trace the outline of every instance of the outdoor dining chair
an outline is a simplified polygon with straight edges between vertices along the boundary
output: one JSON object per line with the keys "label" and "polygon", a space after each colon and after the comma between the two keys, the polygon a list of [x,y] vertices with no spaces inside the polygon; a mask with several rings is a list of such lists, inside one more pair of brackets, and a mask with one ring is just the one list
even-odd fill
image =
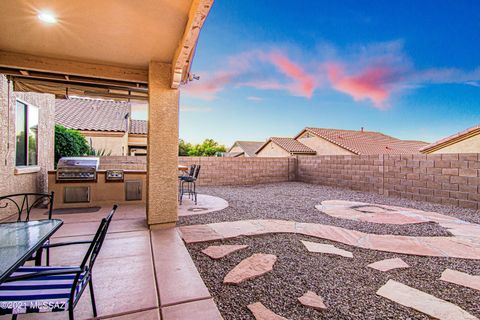
{"label": "outdoor dining chair", "polygon": [[68,311],[70,320],[74,320],[74,309],[87,285],[89,285],[93,316],[97,317],[97,313],[92,278],[92,270],[106,236],[112,218],[117,208],[116,204],[107,216],[103,218],[93,239],[86,241],[65,242],[46,245],[44,248],[53,248],[81,244],[90,244],[80,266],[41,266],[29,267],[23,266],[18,269],[0,285],[0,302],[2,306],[0,310],[0,315],[13,314],[12,319],[16,319],[17,314],[44,312],[53,312]]}
{"label": "outdoor dining chair", "polygon": [[192,164],[189,169],[188,174],[183,174],[178,176],[179,179],[182,180],[188,177],[189,177],[193,176],[196,168],[196,164]]}
{"label": "outdoor dining chair", "polygon": [[[17,216],[17,222],[25,221],[29,221],[31,210],[35,207],[39,205],[47,204],[48,214],[48,219],[52,219],[53,206],[54,200],[54,191],[50,193],[22,193],[0,196],[0,209],[8,210],[12,207],[16,212]],[[41,265],[41,256],[36,251],[27,261],[34,260],[36,266]],[[47,247],[46,252],[46,265],[49,266],[49,250]],[[45,244],[49,243],[48,239]]]}
{"label": "outdoor dining chair", "polygon": [[188,194],[188,195],[193,197],[195,205],[197,204],[196,182],[200,173],[201,165],[196,165],[194,172],[192,175],[187,176],[180,181],[179,196],[179,203],[182,204],[183,195]]}

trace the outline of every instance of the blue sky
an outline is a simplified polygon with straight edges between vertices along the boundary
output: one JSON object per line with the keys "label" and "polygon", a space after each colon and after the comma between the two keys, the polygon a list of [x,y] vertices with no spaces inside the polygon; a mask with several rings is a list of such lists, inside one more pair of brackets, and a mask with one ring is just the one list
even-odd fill
{"label": "blue sky", "polygon": [[201,78],[182,87],[180,103],[180,137],[190,142],[199,142],[208,137],[229,145],[236,140],[264,140],[271,136],[293,136],[306,126],[349,129],[379,131],[399,138],[421,140],[431,142],[476,124],[480,121],[480,1],[331,1],[234,1],[220,0],[215,3],[202,29],[192,69]]}

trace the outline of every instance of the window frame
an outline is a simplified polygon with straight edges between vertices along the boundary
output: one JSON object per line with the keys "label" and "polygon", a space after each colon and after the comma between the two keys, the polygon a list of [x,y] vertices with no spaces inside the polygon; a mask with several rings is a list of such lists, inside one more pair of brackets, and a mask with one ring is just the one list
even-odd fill
{"label": "window frame", "polygon": [[15,137],[15,168],[33,168],[39,166],[38,162],[39,156],[38,154],[39,150],[39,136],[37,131],[36,152],[36,164],[29,164],[29,146],[29,132],[30,134],[29,118],[30,108],[34,108],[37,110],[38,120],[37,126],[39,126],[40,111],[38,107],[19,98],[15,98],[15,135],[16,137],[17,127],[18,103],[22,104],[25,108],[24,121],[23,128],[25,132],[24,143],[24,157],[25,165],[17,165],[17,141]]}

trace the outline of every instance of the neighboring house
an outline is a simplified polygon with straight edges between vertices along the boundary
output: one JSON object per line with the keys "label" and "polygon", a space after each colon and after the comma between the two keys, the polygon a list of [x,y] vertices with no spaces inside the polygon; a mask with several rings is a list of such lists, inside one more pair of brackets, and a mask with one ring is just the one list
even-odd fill
{"label": "neighboring house", "polygon": [[224,156],[229,157],[256,157],[256,152],[264,143],[265,142],[249,141],[235,141],[231,148],[229,149],[227,153],[224,154]]}
{"label": "neighboring house", "polygon": [[421,152],[425,154],[446,153],[480,153],[480,124],[442,139],[426,146],[421,149]]}
{"label": "neighboring house", "polygon": [[[0,180],[0,196],[17,193],[38,192],[48,192],[48,170],[52,170],[54,166],[54,129],[55,97],[51,94],[28,93],[22,92],[14,92],[12,84],[8,82],[4,75],[0,75]],[[6,209],[0,210],[0,219],[13,212]]]}
{"label": "neighboring house", "polygon": [[296,155],[314,155],[317,153],[313,149],[292,138],[270,137],[256,152],[257,157],[286,157]]}
{"label": "neighboring house", "polygon": [[349,130],[317,128],[310,128],[306,127],[294,139],[299,142],[315,151],[317,155],[366,155],[389,154],[419,154],[421,148],[429,144],[421,141],[402,140],[389,136],[379,132]]}
{"label": "neighboring house", "polygon": [[147,150],[147,121],[143,120],[135,120],[131,119],[131,105],[129,102],[83,98],[72,98],[68,99],[56,99],[55,123],[62,125],[68,128],[79,130],[93,148],[98,151],[104,151],[112,156],[135,155],[146,155]]}

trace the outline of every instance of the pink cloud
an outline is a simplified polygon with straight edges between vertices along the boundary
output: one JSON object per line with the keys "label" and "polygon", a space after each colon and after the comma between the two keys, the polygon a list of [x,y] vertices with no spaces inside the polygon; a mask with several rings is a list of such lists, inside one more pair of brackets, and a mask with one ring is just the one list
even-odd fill
{"label": "pink cloud", "polygon": [[236,74],[232,72],[218,72],[211,77],[206,79],[196,80],[188,84],[185,88],[185,92],[189,95],[198,98],[208,100],[213,100],[216,96],[217,93],[224,89],[225,86],[232,81]]}
{"label": "pink cloud", "polygon": [[392,91],[392,81],[394,77],[394,71],[392,68],[384,66],[370,66],[355,75],[348,75],[346,74],[342,65],[335,63],[326,63],[326,68],[328,77],[333,87],[337,90],[352,96],[355,101],[370,99],[376,107],[381,109],[385,108],[385,103]]}
{"label": "pink cloud", "polygon": [[297,64],[293,62],[287,57],[279,52],[269,54],[270,61],[278,70],[295,82],[285,87],[293,93],[298,95],[307,97],[311,97],[315,88],[315,79],[311,75],[306,72]]}
{"label": "pink cloud", "polygon": [[250,101],[259,102],[265,100],[261,97],[255,96],[248,96],[246,99]]}

